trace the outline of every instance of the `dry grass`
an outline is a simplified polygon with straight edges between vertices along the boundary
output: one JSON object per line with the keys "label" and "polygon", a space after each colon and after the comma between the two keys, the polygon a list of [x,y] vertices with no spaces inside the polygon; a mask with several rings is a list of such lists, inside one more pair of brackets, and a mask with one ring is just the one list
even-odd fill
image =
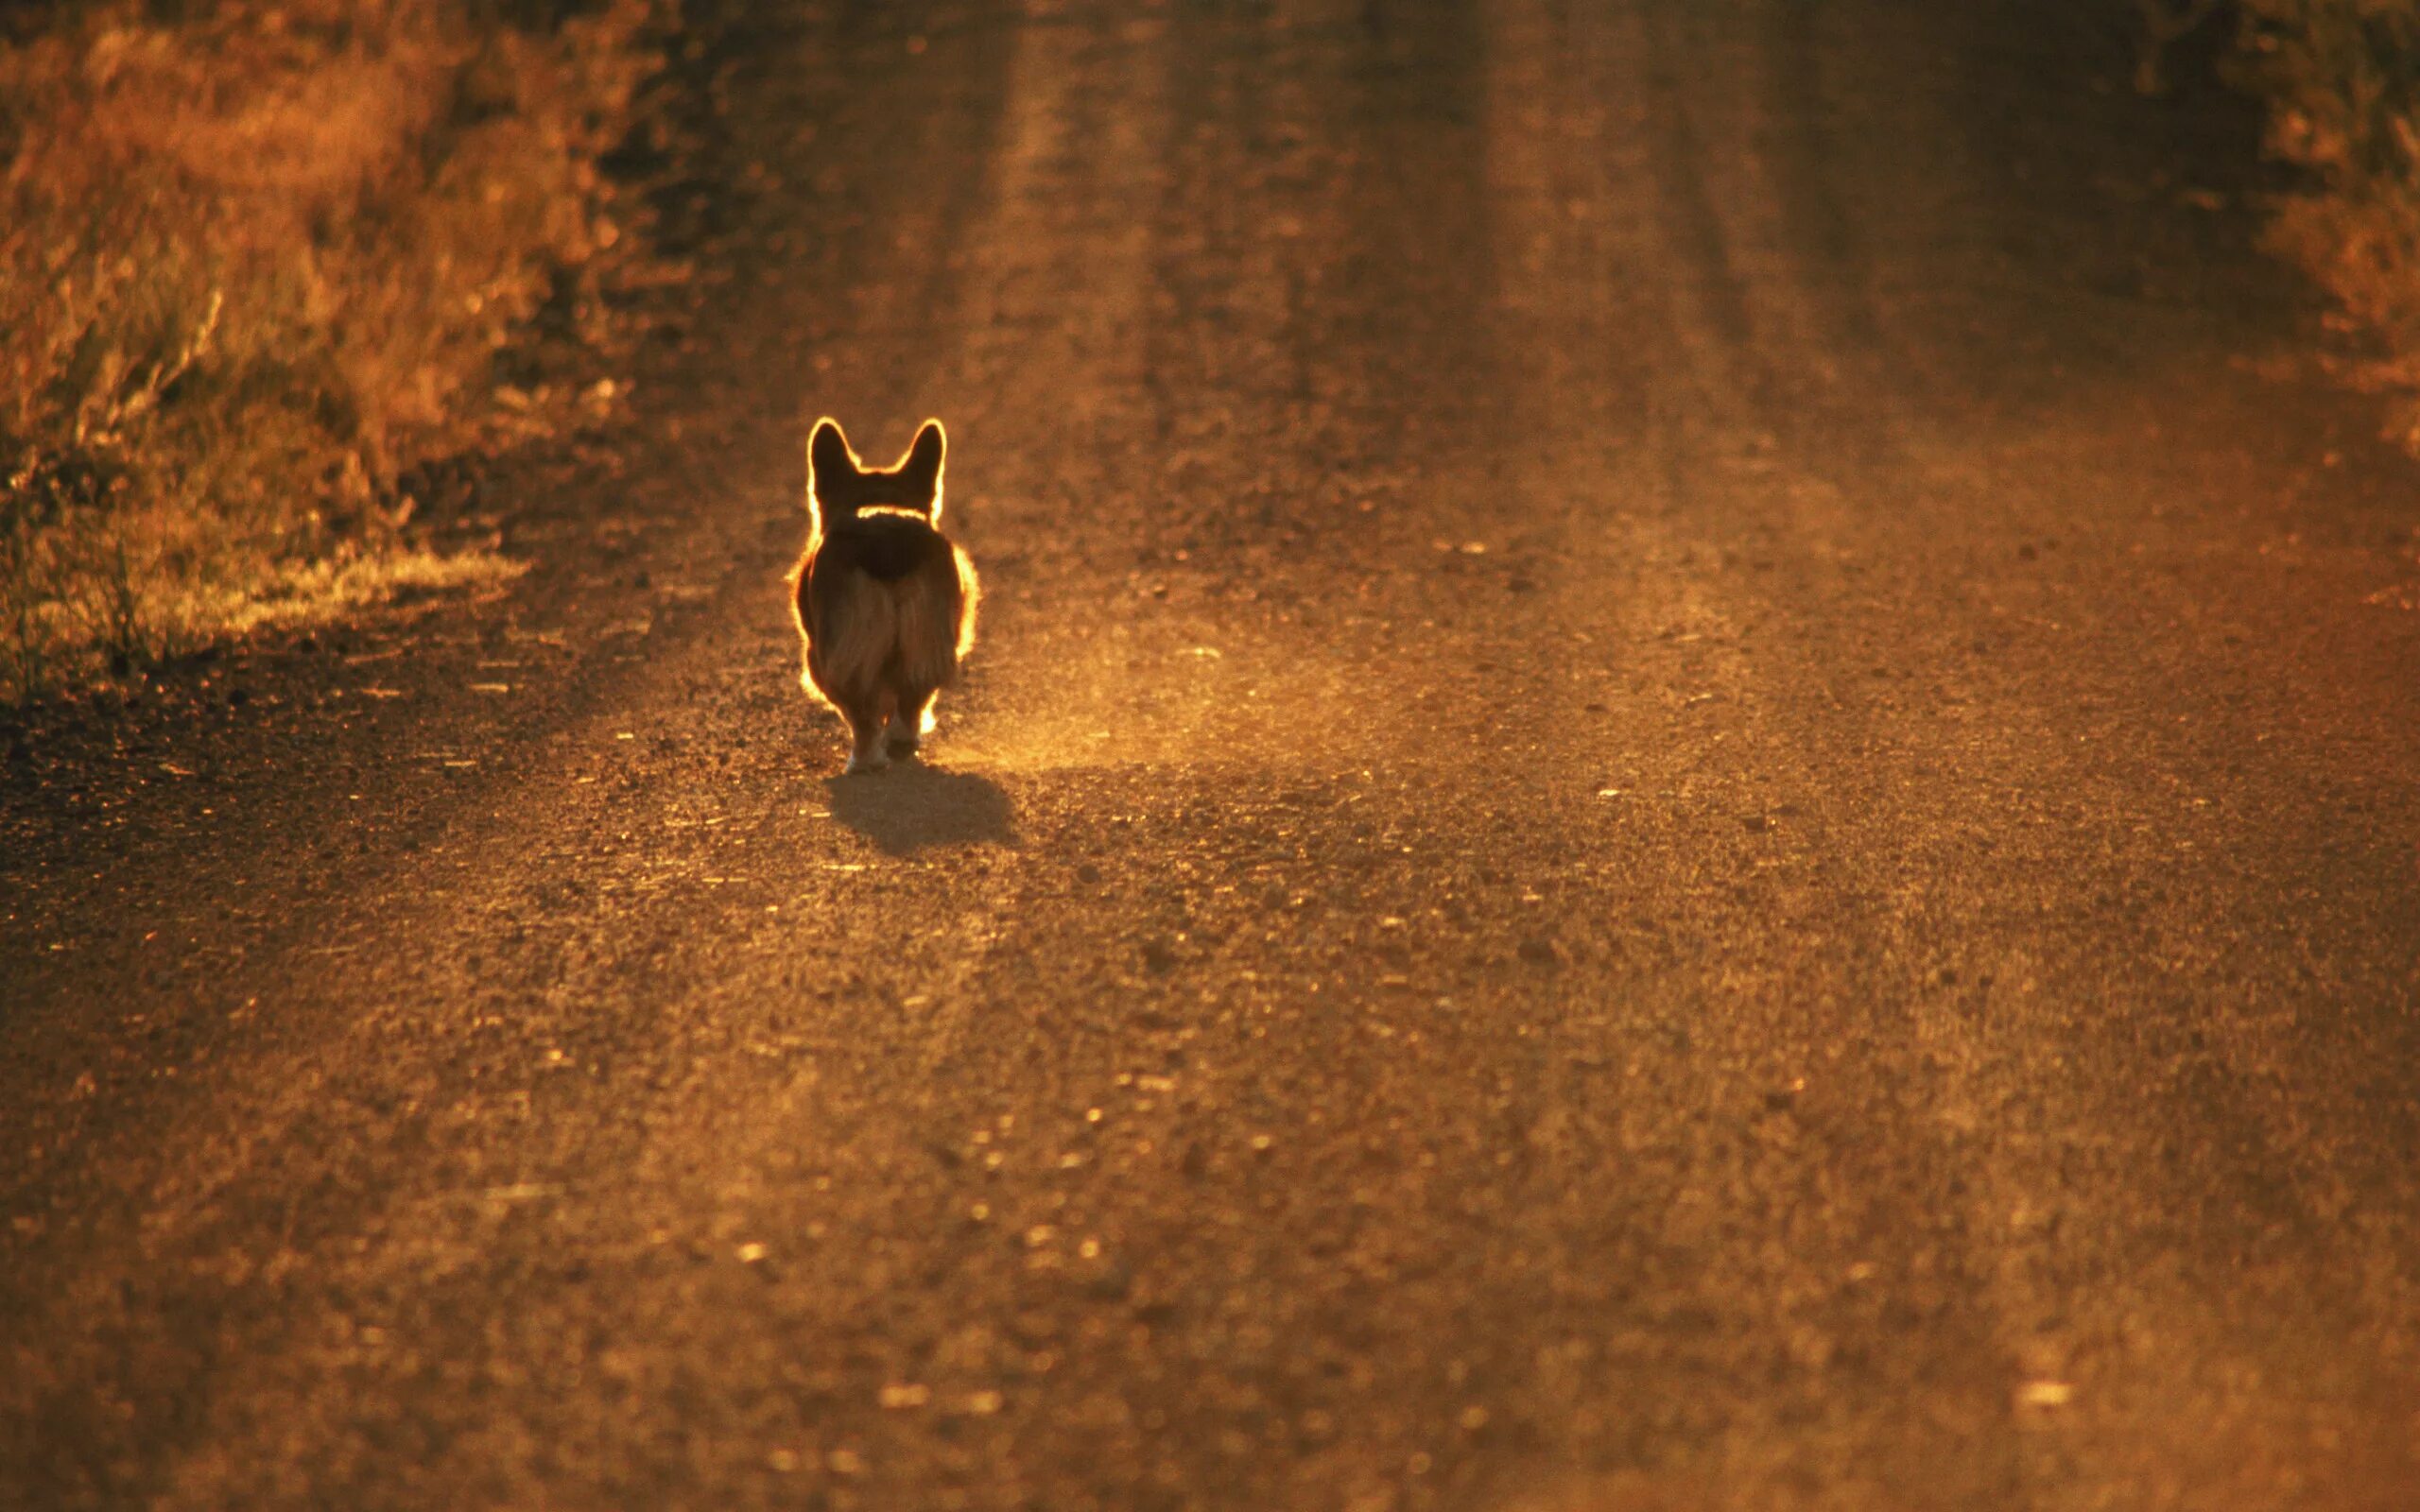
{"label": "dry grass", "polygon": [[0,697],[15,697],[259,626],[317,617],[397,586],[495,577],[505,565],[417,552],[404,529],[413,468],[528,431],[527,405],[499,405],[495,355],[541,309],[595,319],[593,268],[622,234],[596,162],[623,132],[646,67],[649,0],[610,0],[558,26],[526,31],[475,19],[496,9],[464,0],[302,0],[204,7],[174,25],[150,18],[177,8],[109,4],[62,9],[45,28],[0,44]]}
{"label": "dry grass", "polygon": [[2345,328],[2360,333],[2372,354],[2349,365],[2358,382],[2391,396],[2394,435],[2420,455],[2420,0],[2242,0],[2246,76],[2270,102],[2270,151],[2308,172],[2310,188],[2281,202],[2269,237],[2271,249],[2305,269],[2335,302]]}

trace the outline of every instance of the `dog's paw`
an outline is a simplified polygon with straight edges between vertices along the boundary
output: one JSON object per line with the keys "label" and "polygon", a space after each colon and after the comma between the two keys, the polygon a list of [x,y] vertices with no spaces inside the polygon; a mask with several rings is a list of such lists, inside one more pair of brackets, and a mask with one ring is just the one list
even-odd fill
{"label": "dog's paw", "polygon": [[874,752],[852,754],[844,768],[844,775],[882,772],[890,764],[890,758],[878,750]]}

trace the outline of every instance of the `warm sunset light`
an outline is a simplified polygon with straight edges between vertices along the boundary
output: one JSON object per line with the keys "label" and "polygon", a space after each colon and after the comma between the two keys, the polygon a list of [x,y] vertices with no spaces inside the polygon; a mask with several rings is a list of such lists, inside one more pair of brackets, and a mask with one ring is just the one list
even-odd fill
{"label": "warm sunset light", "polygon": [[2420,1497],[2420,0],[38,0],[0,14],[0,1512],[786,1508],[838,1512],[2387,1512]]}

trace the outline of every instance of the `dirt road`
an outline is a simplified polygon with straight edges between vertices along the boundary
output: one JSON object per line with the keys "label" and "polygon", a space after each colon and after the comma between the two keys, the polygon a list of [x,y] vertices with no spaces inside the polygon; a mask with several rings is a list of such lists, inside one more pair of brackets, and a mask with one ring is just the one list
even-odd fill
{"label": "dirt road", "polygon": [[[2241,112],[2206,92],[2154,105],[2129,94],[2122,8],[2083,1],[1651,0],[977,6],[921,0],[745,18],[713,39],[727,168],[687,340],[639,370],[636,438],[494,507],[521,588],[221,661],[108,724],[14,732],[0,790],[0,1504],[36,1508],[1989,1509],[2410,1507],[2420,1481],[2420,576],[2411,468],[2373,443],[2373,411],[2307,372],[2311,318],[2247,248]],[[841,733],[800,696],[779,579],[799,541],[804,421],[828,410],[883,457],[928,413],[952,425],[949,508],[989,590],[984,637],[924,768],[840,782]]]}

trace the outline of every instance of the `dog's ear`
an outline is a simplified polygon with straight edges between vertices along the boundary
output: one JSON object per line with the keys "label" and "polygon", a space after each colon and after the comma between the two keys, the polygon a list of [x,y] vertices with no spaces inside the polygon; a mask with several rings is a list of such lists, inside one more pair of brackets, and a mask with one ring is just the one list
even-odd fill
{"label": "dog's ear", "polygon": [[944,429],[936,418],[925,421],[898,470],[905,503],[938,520],[941,508],[946,444]]}
{"label": "dog's ear", "polygon": [[861,474],[854,453],[838,422],[828,417],[819,420],[810,436],[808,447],[809,504],[820,508],[824,504],[840,502],[836,496]]}

